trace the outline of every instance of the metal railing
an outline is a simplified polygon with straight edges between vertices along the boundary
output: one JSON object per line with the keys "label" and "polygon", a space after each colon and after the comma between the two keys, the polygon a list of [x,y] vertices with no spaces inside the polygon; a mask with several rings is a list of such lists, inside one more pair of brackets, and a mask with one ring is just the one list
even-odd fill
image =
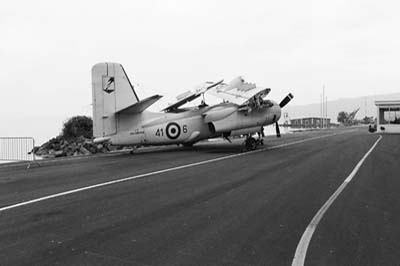
{"label": "metal railing", "polygon": [[9,161],[14,162],[21,161],[25,161],[29,162],[28,167],[29,168],[32,162],[36,163],[35,155],[33,151],[35,146],[35,142],[33,137],[0,137],[0,161]]}

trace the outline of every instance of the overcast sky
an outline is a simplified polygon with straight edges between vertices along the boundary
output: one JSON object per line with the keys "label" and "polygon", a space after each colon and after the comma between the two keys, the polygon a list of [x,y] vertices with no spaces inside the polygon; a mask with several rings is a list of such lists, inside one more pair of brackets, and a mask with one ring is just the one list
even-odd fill
{"label": "overcast sky", "polygon": [[140,98],[158,93],[165,96],[156,107],[160,109],[172,101],[175,96],[204,81],[224,79],[228,81],[239,75],[258,85],[272,88],[270,97],[278,101],[291,91],[296,99],[291,103],[296,105],[319,102],[322,85],[326,86],[329,99],[399,92],[400,36],[400,1],[320,1],[217,1],[213,0],[189,1],[71,1],[40,0],[24,1],[13,0],[2,3],[0,11],[0,76],[2,87],[0,99],[0,136],[34,136],[39,143],[59,134],[64,119],[79,114],[91,115],[91,66],[98,62],[111,61],[123,64]]}

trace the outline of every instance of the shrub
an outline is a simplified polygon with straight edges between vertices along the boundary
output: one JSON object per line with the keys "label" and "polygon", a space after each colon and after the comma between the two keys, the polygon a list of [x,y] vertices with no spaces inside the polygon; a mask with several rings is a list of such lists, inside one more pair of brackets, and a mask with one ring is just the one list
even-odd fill
{"label": "shrub", "polygon": [[66,121],[63,125],[62,133],[62,137],[66,139],[73,139],[82,136],[86,138],[92,138],[93,136],[93,123],[92,118],[85,116],[74,116]]}

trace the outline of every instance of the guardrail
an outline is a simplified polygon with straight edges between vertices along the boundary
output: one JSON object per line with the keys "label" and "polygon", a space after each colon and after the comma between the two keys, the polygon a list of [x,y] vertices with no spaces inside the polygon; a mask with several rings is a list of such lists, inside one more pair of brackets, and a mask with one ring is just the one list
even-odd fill
{"label": "guardrail", "polygon": [[35,146],[35,142],[33,137],[0,137],[0,161],[12,161],[10,162],[24,161],[28,162],[28,168],[30,168],[32,162],[38,164],[36,161],[35,155],[33,151]]}

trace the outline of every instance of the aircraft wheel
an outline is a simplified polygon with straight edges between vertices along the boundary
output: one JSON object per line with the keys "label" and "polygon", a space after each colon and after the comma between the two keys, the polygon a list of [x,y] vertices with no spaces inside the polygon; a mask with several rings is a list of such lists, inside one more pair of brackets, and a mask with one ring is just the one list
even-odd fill
{"label": "aircraft wheel", "polygon": [[248,150],[255,150],[257,146],[257,144],[256,140],[252,137],[251,137],[247,139],[246,138],[246,143],[245,143],[247,151]]}

